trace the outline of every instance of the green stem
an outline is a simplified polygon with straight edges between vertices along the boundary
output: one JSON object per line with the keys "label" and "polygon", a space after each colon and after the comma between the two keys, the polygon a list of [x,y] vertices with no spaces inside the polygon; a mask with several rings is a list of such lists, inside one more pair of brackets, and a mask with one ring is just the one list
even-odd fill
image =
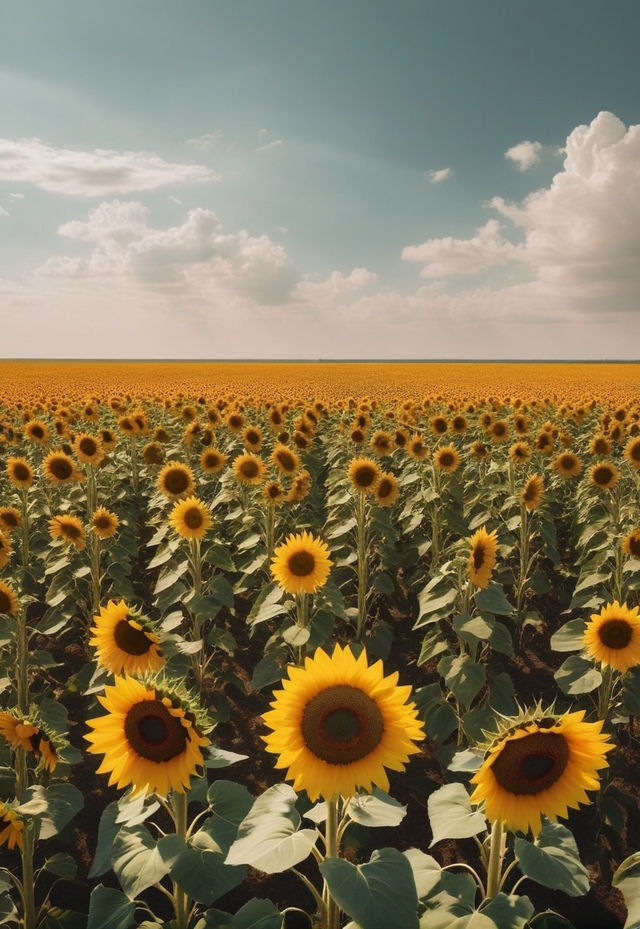
{"label": "green stem", "polygon": [[516,609],[518,622],[520,622],[522,613],[527,586],[527,576],[529,565],[529,549],[530,541],[528,519],[529,521],[529,513],[524,503],[521,503],[520,542],[520,567]]}
{"label": "green stem", "polygon": [[[192,569],[194,592],[196,596],[200,596],[202,592],[202,573],[201,550],[201,541],[198,537],[190,540],[191,567]],[[204,672],[204,666],[205,656],[204,647],[192,656],[192,664],[197,688],[201,689]],[[200,620],[197,610],[192,613],[193,620],[192,631],[192,636],[194,641],[198,641],[201,637],[202,633]]]}
{"label": "green stem", "polygon": [[138,459],[137,454],[137,444],[135,435],[130,435],[130,449],[131,467],[132,483],[134,493],[137,497],[139,490]]}
{"label": "green stem", "polygon": [[[339,858],[338,826],[339,822],[338,806],[339,800],[339,795],[335,794],[327,801],[327,816],[325,832],[326,842],[326,858]],[[332,897],[327,884],[325,882],[323,894],[327,909],[326,929],[339,929],[340,917],[340,909]]]}
{"label": "green stem", "polygon": [[21,608],[16,618],[17,622],[17,645],[16,668],[17,708],[22,715],[27,716],[29,711],[28,644],[29,637],[28,633],[26,611]]}
{"label": "green stem", "polygon": [[358,573],[358,599],[357,606],[358,614],[357,618],[356,641],[360,642],[362,637],[367,616],[366,600],[368,591],[368,573],[366,527],[366,514],[364,493],[358,492],[356,500],[357,559]]}
{"label": "green stem", "polygon": [[92,582],[92,617],[99,613],[101,597],[100,582],[100,539],[96,532],[91,532],[90,537],[91,580]]}
{"label": "green stem", "polygon": [[492,899],[499,893],[502,863],[503,853],[503,828],[501,820],[495,820],[493,824],[491,833],[489,859],[487,873],[487,884],[486,899]]}
{"label": "green stem", "polygon": [[[306,629],[309,623],[309,595],[304,591],[296,595],[296,621],[299,628]],[[298,646],[298,665],[303,666],[304,662],[305,644]]]}
{"label": "green stem", "polygon": [[[188,796],[186,792],[180,793],[172,791],[172,804],[175,817],[176,829],[176,834],[187,840],[188,806]],[[173,881],[174,912],[175,910],[176,929],[188,929],[189,913],[191,902],[186,893]]]}
{"label": "green stem", "polygon": [[28,510],[28,488],[21,488],[21,555],[23,567],[27,567],[29,559],[29,533]]}
{"label": "green stem", "polygon": [[613,668],[608,665],[601,666],[602,680],[598,690],[598,717],[606,723],[611,712],[612,695],[614,683],[614,675]]}
{"label": "green stem", "polygon": [[265,539],[267,555],[267,571],[269,572],[271,561],[273,557],[275,542],[275,504],[268,504],[266,512],[265,531]]}
{"label": "green stem", "polygon": [[[34,821],[30,817],[25,820],[22,832],[23,846],[21,853],[22,863],[22,894],[24,910],[23,917],[23,929],[35,929],[36,925],[35,892],[34,867],[33,859],[34,849]],[[22,746],[17,746],[16,751],[16,796],[20,801],[28,785],[27,752]],[[19,704],[19,709],[26,716],[28,711]]]}

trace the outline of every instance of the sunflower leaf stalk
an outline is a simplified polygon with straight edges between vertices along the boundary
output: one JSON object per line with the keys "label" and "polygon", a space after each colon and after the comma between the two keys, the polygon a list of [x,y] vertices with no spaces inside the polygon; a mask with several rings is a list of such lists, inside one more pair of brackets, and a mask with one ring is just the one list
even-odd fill
{"label": "sunflower leaf stalk", "polygon": [[139,490],[138,454],[136,436],[135,434],[130,434],[130,450],[131,470],[132,484],[134,493],[137,498]]}
{"label": "sunflower leaf stalk", "polygon": [[[178,792],[174,790],[171,794],[171,807],[174,815],[176,834],[182,837],[186,842],[188,831],[188,795],[186,791]],[[191,902],[185,891],[174,881],[173,888],[174,907],[176,922],[176,929],[188,929],[189,917]]]}
{"label": "sunflower leaf stalk", "polygon": [[501,820],[497,819],[493,822],[490,838],[489,856],[487,870],[487,876],[486,899],[491,899],[499,894],[502,870],[502,863],[504,854],[506,837],[503,833],[503,826]]}
{"label": "sunflower leaf stalk", "polygon": [[[325,827],[325,858],[339,858],[339,826],[341,799],[339,795],[335,794],[327,800],[327,817]],[[325,880],[323,891],[323,899],[325,903],[327,916],[326,921],[326,929],[339,929],[340,921],[340,908],[333,898],[328,885]]]}
{"label": "sunflower leaf stalk", "polygon": [[361,642],[367,617],[368,569],[368,547],[367,516],[365,500],[365,495],[361,492],[356,495],[356,512],[357,552],[358,577],[357,606],[358,613],[357,618],[356,641]]}

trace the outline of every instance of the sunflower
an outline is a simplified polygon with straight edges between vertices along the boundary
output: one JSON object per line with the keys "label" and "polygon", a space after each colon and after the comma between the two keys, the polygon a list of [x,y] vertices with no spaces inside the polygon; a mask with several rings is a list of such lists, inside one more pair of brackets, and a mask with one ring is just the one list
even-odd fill
{"label": "sunflower", "polygon": [[520,501],[523,503],[527,510],[532,511],[538,508],[542,502],[544,491],[544,483],[543,478],[537,475],[533,475],[528,480],[520,495]]}
{"label": "sunflower", "polygon": [[245,422],[244,416],[238,412],[231,412],[226,419],[226,424],[230,431],[235,434],[239,434],[243,429]]}
{"label": "sunflower", "polygon": [[512,445],[509,450],[509,459],[515,463],[513,464],[521,464],[526,462],[530,457],[531,452],[528,443],[520,441],[522,442],[517,442]]}
{"label": "sunflower", "polygon": [[38,763],[49,772],[53,772],[59,760],[57,751],[50,733],[44,728],[41,723],[5,712],[0,712],[0,733],[13,749],[20,747],[29,752],[33,752]]}
{"label": "sunflower", "polygon": [[4,567],[8,562],[13,551],[10,539],[0,530],[0,568]]}
{"label": "sunflower", "polygon": [[94,731],[84,737],[90,744],[88,752],[105,756],[96,773],[110,773],[109,786],[115,784],[119,789],[131,785],[134,795],[155,793],[165,798],[170,790],[182,793],[189,788],[191,776],[202,771],[204,763],[203,748],[211,742],[203,733],[202,723],[185,697],[174,688],[166,690],[125,676],[115,678],[114,685],[105,687],[105,696],[99,696],[98,700],[107,712],[99,718],[87,720],[88,724]]}
{"label": "sunflower", "polygon": [[557,456],[551,464],[551,468],[562,477],[566,478],[577,475],[582,468],[582,464],[579,458],[574,454],[570,452],[564,452]]}
{"label": "sunflower", "polygon": [[529,430],[529,423],[527,417],[522,415],[516,415],[513,420],[515,431],[520,435],[527,435]]}
{"label": "sunflower", "polygon": [[603,608],[599,614],[592,614],[584,632],[583,641],[590,657],[623,673],[640,664],[640,620],[638,607],[631,609],[615,601]]}
{"label": "sunflower", "polygon": [[247,450],[251,452],[258,452],[262,446],[263,440],[261,429],[249,425],[243,432],[243,442]]}
{"label": "sunflower", "polygon": [[120,520],[115,514],[103,507],[101,507],[94,511],[91,520],[91,530],[97,534],[100,539],[106,539],[115,535],[120,524]]}
{"label": "sunflower", "polygon": [[634,556],[636,558],[640,558],[640,529],[636,529],[624,537],[621,543],[621,549],[623,553]]}
{"label": "sunflower", "polygon": [[590,446],[590,450],[591,454],[601,457],[605,457],[611,453],[611,444],[608,438],[602,434],[598,434],[593,439]]}
{"label": "sunflower", "polygon": [[456,449],[452,445],[438,449],[434,454],[434,466],[440,470],[451,473],[456,471],[460,464],[460,457]]}
{"label": "sunflower", "polygon": [[260,484],[264,479],[266,472],[266,466],[262,460],[257,456],[251,453],[246,453],[237,456],[233,462],[233,470],[235,479],[240,483],[249,485]]}
{"label": "sunflower", "polygon": [[89,628],[94,637],[89,640],[89,644],[96,647],[96,658],[98,665],[117,675],[124,672],[130,675],[142,675],[156,672],[163,666],[165,659],[159,647],[160,637],[153,631],[151,622],[145,617],[128,607],[123,599],[118,604],[111,600],[106,607],[101,607],[99,615],[94,617],[95,626]]}
{"label": "sunflower", "polygon": [[67,545],[75,545],[78,550],[84,549],[86,544],[85,534],[83,526],[79,518],[71,515],[62,514],[51,519],[49,523],[49,533],[52,539],[60,539]]}
{"label": "sunflower", "polygon": [[210,508],[195,496],[191,496],[175,503],[169,517],[169,522],[178,535],[188,540],[201,539],[212,526],[212,518]]}
{"label": "sunflower", "polygon": [[507,423],[501,420],[495,420],[490,426],[488,430],[492,441],[497,444],[501,444],[509,440],[509,428]]}
{"label": "sunflower", "polygon": [[306,470],[301,470],[294,478],[290,489],[286,499],[289,502],[298,502],[305,498],[309,493],[311,484],[311,474]]}
{"label": "sunflower", "polygon": [[275,580],[284,591],[291,594],[312,593],[325,585],[333,562],[329,561],[329,547],[322,541],[313,537],[312,533],[304,532],[297,535],[289,535],[284,543],[276,547],[271,564],[271,572]]}
{"label": "sunflower", "polygon": [[359,428],[355,426],[350,432],[349,438],[352,443],[358,445],[364,444],[366,437],[366,432]]}
{"label": "sunflower", "polygon": [[36,444],[45,445],[49,440],[49,429],[46,424],[38,420],[31,420],[25,427],[25,436]]}
{"label": "sunflower", "polygon": [[10,851],[17,846],[21,851],[23,848],[23,832],[24,824],[23,820],[15,809],[11,806],[3,802],[0,802],[0,845],[6,844]]}
{"label": "sunflower", "polygon": [[10,615],[17,616],[20,605],[18,597],[12,587],[0,579],[0,615]]}
{"label": "sunflower", "polygon": [[470,452],[471,456],[480,459],[486,458],[490,452],[487,447],[482,441],[475,441],[470,448]]}
{"label": "sunflower", "polygon": [[383,472],[377,485],[375,493],[375,498],[376,502],[379,506],[386,507],[393,505],[399,497],[399,490],[397,480],[394,474],[390,472]]}
{"label": "sunflower", "polygon": [[147,465],[163,465],[165,460],[165,452],[161,443],[156,441],[151,441],[144,446],[142,450],[143,459]]}
{"label": "sunflower", "polygon": [[483,589],[487,588],[496,562],[496,557],[498,549],[497,529],[488,534],[484,526],[470,538],[471,550],[468,563],[470,580],[475,586]]}
{"label": "sunflower", "polygon": [[410,456],[416,460],[422,461],[428,456],[428,450],[423,438],[420,436],[414,436],[409,442],[407,446],[407,451]]}
{"label": "sunflower", "polygon": [[97,466],[101,463],[105,456],[105,452],[102,445],[100,438],[86,433],[80,433],[75,436],[73,446],[76,454],[79,460],[86,464]]}
{"label": "sunflower", "polygon": [[585,710],[559,715],[541,712],[537,709],[524,714],[524,720],[506,720],[512,726],[499,733],[490,746],[483,765],[470,781],[477,786],[470,798],[473,803],[483,803],[486,817],[491,821],[501,820],[510,831],[532,832],[535,836],[541,830],[541,815],[553,820],[567,817],[569,808],[577,809],[590,801],[585,791],[599,789],[598,770],[609,766],[604,756],[615,746],[607,743],[608,735],[602,732],[603,721],[583,722]]}
{"label": "sunflower", "polygon": [[214,448],[208,448],[201,453],[200,463],[204,472],[214,474],[223,470],[227,462],[227,457],[221,452]]}
{"label": "sunflower", "polygon": [[630,464],[636,471],[640,471],[640,438],[636,438],[634,437],[629,440],[624,449],[624,455]]}
{"label": "sunflower", "polygon": [[301,466],[301,459],[295,451],[280,443],[278,443],[273,450],[270,460],[277,470],[284,475],[292,475],[298,472]]}
{"label": "sunflower", "polygon": [[14,507],[0,507],[0,531],[7,535],[20,527],[21,523],[21,515],[19,510]]}
{"label": "sunflower", "polygon": [[369,445],[373,454],[379,457],[384,457],[389,456],[392,452],[394,447],[394,443],[390,434],[382,430],[377,430],[370,439]]}
{"label": "sunflower", "polygon": [[543,428],[539,433],[534,442],[536,449],[543,454],[551,454],[554,449],[554,443],[553,436]]}
{"label": "sunflower", "polygon": [[370,495],[375,494],[376,488],[381,476],[381,471],[377,463],[371,459],[362,457],[353,459],[350,464],[347,473],[349,479],[356,490],[361,493]]}
{"label": "sunflower", "polygon": [[270,504],[278,506],[284,503],[285,497],[284,489],[279,481],[269,481],[264,487],[262,493],[265,500]]}
{"label": "sunflower", "polygon": [[165,496],[170,499],[192,493],[195,487],[195,480],[192,470],[186,465],[179,462],[170,462],[159,472],[157,480],[157,485],[161,493]]}
{"label": "sunflower", "polygon": [[465,433],[467,429],[467,422],[466,418],[462,415],[458,414],[459,415],[454,416],[451,422],[450,431],[454,434],[460,435]]}
{"label": "sunflower", "polygon": [[11,457],[7,460],[6,469],[9,481],[14,486],[20,488],[26,488],[30,487],[34,479],[34,473],[32,468],[28,461],[23,458]]}
{"label": "sunflower", "polygon": [[77,469],[74,460],[61,450],[52,450],[44,459],[42,463],[43,471],[45,476],[52,484],[56,485],[70,482],[76,479]]}
{"label": "sunflower", "polygon": [[432,418],[430,422],[430,426],[431,430],[436,436],[441,436],[447,433],[449,427],[447,419],[443,416],[437,416]]}
{"label": "sunflower", "polygon": [[379,660],[369,668],[365,650],[356,659],[350,649],[336,645],[331,658],[319,647],[312,658],[306,657],[304,668],[289,667],[289,678],[284,681],[284,689],[276,692],[270,710],[261,717],[273,732],[263,737],[268,751],[279,755],[275,768],[288,768],[285,779],[292,780],[294,790],[306,790],[312,802],[321,797],[328,799],[336,795],[351,797],[361,788],[370,793],[375,785],[388,792],[389,782],[385,768],[403,772],[410,755],[420,751],[415,742],[424,739],[423,723],[418,720],[415,703],[407,703],[411,688],[397,685],[398,671],[384,678],[383,663]]}
{"label": "sunflower", "polygon": [[616,467],[611,462],[601,462],[592,466],[590,474],[590,480],[592,484],[600,489],[606,490],[613,489],[619,478],[619,473]]}

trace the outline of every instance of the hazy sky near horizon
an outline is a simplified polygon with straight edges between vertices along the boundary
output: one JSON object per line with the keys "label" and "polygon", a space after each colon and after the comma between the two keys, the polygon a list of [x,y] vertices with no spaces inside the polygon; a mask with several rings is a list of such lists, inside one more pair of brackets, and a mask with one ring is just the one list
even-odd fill
{"label": "hazy sky near horizon", "polygon": [[112,0],[103,5],[80,0],[26,0],[0,9],[0,357],[143,358],[638,359],[640,351],[640,6],[636,0],[334,0]]}

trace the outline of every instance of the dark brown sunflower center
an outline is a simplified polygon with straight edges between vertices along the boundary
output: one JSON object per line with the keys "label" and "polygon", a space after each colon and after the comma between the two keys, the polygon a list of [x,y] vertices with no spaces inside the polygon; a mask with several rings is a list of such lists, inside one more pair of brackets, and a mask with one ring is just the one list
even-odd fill
{"label": "dark brown sunflower center", "polygon": [[31,435],[35,438],[40,439],[44,437],[45,433],[42,427],[38,425],[31,426]]}
{"label": "dark brown sunflower center", "polygon": [[602,644],[606,647],[617,650],[627,647],[633,637],[633,631],[631,626],[626,620],[613,618],[606,621],[598,628],[598,635]]}
{"label": "dark brown sunflower center", "polygon": [[534,483],[528,483],[523,493],[523,497],[526,502],[530,502],[534,501],[537,497],[538,491],[538,486]]}
{"label": "dark brown sunflower center", "polygon": [[393,489],[393,485],[389,479],[382,479],[378,487],[377,492],[378,498],[385,499],[391,495]]}
{"label": "dark brown sunflower center", "polygon": [[595,454],[606,455],[609,451],[609,445],[607,441],[603,439],[599,438],[594,443],[593,449]]}
{"label": "dark brown sunflower center", "polygon": [[260,435],[254,430],[249,430],[245,435],[245,439],[249,444],[256,445],[260,443],[261,439]]}
{"label": "dark brown sunflower center", "polygon": [[272,484],[267,488],[268,496],[272,499],[278,499],[281,494],[281,490],[280,486],[276,484]]}
{"label": "dark brown sunflower center", "polygon": [[307,577],[313,573],[316,563],[313,554],[307,551],[300,551],[291,555],[288,561],[288,568],[291,573],[297,577]]}
{"label": "dark brown sunflower center", "polygon": [[472,555],[473,561],[473,565],[475,570],[479,570],[483,566],[485,559],[485,549],[483,543],[477,543],[473,551]]}
{"label": "dark brown sunflower center", "polygon": [[640,536],[632,535],[628,541],[628,545],[630,553],[636,556],[640,556]]}
{"label": "dark brown sunflower center", "polygon": [[183,517],[184,522],[187,527],[193,530],[201,528],[204,522],[203,515],[199,508],[195,507],[191,507],[184,512]]}
{"label": "dark brown sunflower center", "polygon": [[259,472],[259,468],[257,462],[252,460],[248,460],[241,463],[240,469],[241,473],[247,478],[255,478]]}
{"label": "dark brown sunflower center", "polygon": [[506,431],[506,426],[502,423],[495,423],[493,426],[493,434],[497,437],[501,437],[505,435]]}
{"label": "dark brown sunflower center", "polygon": [[412,447],[413,451],[417,454],[419,454],[423,451],[424,447],[423,443],[418,441],[417,441],[413,443]]}
{"label": "dark brown sunflower center", "polygon": [[292,455],[286,451],[282,451],[277,454],[277,459],[281,467],[286,471],[291,471],[295,470],[295,461]]}
{"label": "dark brown sunflower center", "polygon": [[112,523],[111,519],[108,515],[104,515],[95,516],[93,523],[95,528],[99,530],[107,530],[112,528]]}
{"label": "dark brown sunflower center", "polygon": [[363,487],[369,487],[374,483],[376,475],[374,470],[366,465],[357,469],[354,476],[357,484]]}
{"label": "dark brown sunflower center", "polygon": [[4,590],[0,589],[0,615],[3,615],[11,613],[11,600],[7,593]]}
{"label": "dark brown sunflower center", "polygon": [[442,467],[449,467],[454,464],[454,456],[449,452],[443,452],[439,457],[439,462]]}
{"label": "dark brown sunflower center", "polygon": [[435,433],[444,434],[447,430],[447,422],[443,419],[436,419],[433,424]]}
{"label": "dark brown sunflower center", "polygon": [[185,492],[189,486],[189,479],[187,474],[181,470],[176,469],[168,472],[164,478],[164,487],[171,493],[177,495]]}
{"label": "dark brown sunflower center", "polygon": [[15,477],[18,481],[28,481],[30,478],[30,472],[27,466],[21,463],[14,464],[13,472]]}
{"label": "dark brown sunflower center", "polygon": [[637,462],[640,462],[640,442],[635,442],[631,447],[629,453],[631,459]]}
{"label": "dark brown sunflower center", "polygon": [[560,733],[546,732],[535,732],[518,739],[505,741],[491,768],[500,786],[509,793],[519,795],[534,795],[550,787],[560,779],[567,765],[570,753],[568,742]]}
{"label": "dark brown sunflower center", "polygon": [[49,468],[52,474],[59,480],[67,480],[73,475],[73,463],[66,458],[57,458],[50,461]]}
{"label": "dark brown sunflower center", "polygon": [[380,743],[384,729],[384,721],[378,704],[361,689],[347,685],[334,685],[321,692],[308,703],[304,710],[301,729],[303,738],[308,748],[316,757],[329,764],[349,764],[365,757],[375,750]]}
{"label": "dark brown sunflower center", "polygon": [[60,529],[63,536],[70,540],[74,541],[78,539],[82,536],[82,528],[72,523],[61,523]]}
{"label": "dark brown sunflower center", "polygon": [[613,472],[608,466],[600,466],[595,469],[593,473],[593,479],[596,484],[600,486],[607,486],[613,479]]}
{"label": "dark brown sunflower center", "polygon": [[139,630],[132,626],[126,618],[119,621],[116,625],[113,632],[115,644],[123,651],[130,655],[138,656],[147,654],[151,647],[152,643],[143,630]]}
{"label": "dark brown sunflower center", "polygon": [[90,457],[95,455],[97,451],[97,444],[91,437],[85,437],[80,441],[79,446],[80,450],[86,455]]}
{"label": "dark brown sunflower center", "polygon": [[[14,529],[19,526],[19,521],[15,514],[11,512],[6,512],[1,515],[0,520],[7,528]],[[640,540],[638,540],[639,549],[640,547]]]}
{"label": "dark brown sunflower center", "polygon": [[135,753],[143,758],[158,763],[167,762],[184,752],[187,742],[187,734],[179,719],[171,715],[165,705],[159,700],[142,700],[131,707],[126,716],[124,726],[125,735]]}

